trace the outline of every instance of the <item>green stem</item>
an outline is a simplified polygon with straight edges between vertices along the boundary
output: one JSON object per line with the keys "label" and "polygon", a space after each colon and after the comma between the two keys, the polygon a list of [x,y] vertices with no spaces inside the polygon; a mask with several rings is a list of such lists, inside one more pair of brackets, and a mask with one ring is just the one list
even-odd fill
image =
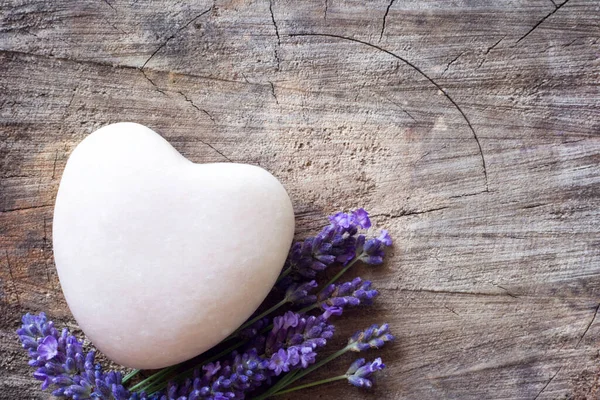
{"label": "green stem", "polygon": [[282,389],[290,385],[308,374],[321,367],[342,355],[346,353],[349,349],[351,348],[347,346],[333,354],[317,363],[306,369],[298,373],[284,385],[280,388],[276,389],[278,390]]}
{"label": "green stem", "polygon": [[272,396],[277,396],[288,393],[307,388],[316,386],[327,383],[334,382],[340,380],[347,379],[347,375],[341,375],[335,377],[329,378],[314,382],[298,386],[292,388],[277,392],[271,395]]}
{"label": "green stem", "polygon": [[299,371],[298,369],[287,374],[282,378],[274,385],[266,391],[257,397],[256,397],[251,400],[263,400],[269,397],[279,390],[285,387],[288,383]]}
{"label": "green stem", "polygon": [[139,369],[135,369],[133,370],[123,377],[122,381],[123,385],[125,383],[140,372],[140,370]]}
{"label": "green stem", "polygon": [[229,340],[235,337],[242,330],[250,326],[256,322],[289,302],[286,297],[284,299],[270,308],[254,318],[248,321],[242,325],[240,327],[224,340],[225,341]]}
{"label": "green stem", "polygon": [[292,272],[292,267],[289,267],[281,273],[276,282],[276,284],[278,283],[284,278]]}
{"label": "green stem", "polygon": [[169,374],[171,372],[175,370],[175,367],[169,367],[161,370],[151,375],[145,379],[141,381],[129,389],[130,391],[134,391],[138,390],[142,387],[157,379]]}
{"label": "green stem", "polygon": [[[217,360],[226,355],[230,353],[234,350],[238,348],[247,343],[247,339],[236,344],[205,360],[191,368],[184,371],[172,378],[172,381],[176,382],[181,380],[193,374],[193,371],[209,363]],[[148,388],[153,390],[146,390],[147,394],[151,394],[162,389],[167,386],[168,382],[162,381],[148,386]]]}
{"label": "green stem", "polygon": [[355,258],[350,262],[324,286],[324,288],[328,287],[330,285],[335,282],[349,269],[358,261],[360,256],[359,256]]}
{"label": "green stem", "polygon": [[302,309],[297,312],[298,314],[302,314],[310,311],[314,309],[319,307],[321,303],[320,302],[308,306]]}

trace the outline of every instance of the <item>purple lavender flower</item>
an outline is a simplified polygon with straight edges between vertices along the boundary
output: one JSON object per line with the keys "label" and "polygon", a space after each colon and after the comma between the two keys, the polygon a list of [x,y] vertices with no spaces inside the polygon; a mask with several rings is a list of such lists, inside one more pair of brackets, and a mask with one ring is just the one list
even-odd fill
{"label": "purple lavender flower", "polygon": [[381,242],[386,246],[391,246],[392,244],[392,240],[387,230],[383,229],[380,231],[380,235],[377,239]]}
{"label": "purple lavender flower", "polygon": [[375,324],[363,331],[358,331],[349,339],[348,344],[349,349],[352,351],[358,352],[366,350],[370,348],[380,348],[387,342],[394,340],[394,336],[389,333],[389,324],[384,324],[380,326]]}
{"label": "purple lavender flower", "polygon": [[341,315],[346,306],[370,305],[375,297],[379,294],[376,290],[371,289],[371,281],[362,281],[362,279],[357,277],[352,281],[336,285],[332,284],[323,289],[319,294],[317,298],[320,307],[328,314],[337,316]]}
{"label": "purple lavender flower", "polygon": [[358,209],[353,212],[354,222],[363,229],[367,229],[371,227],[371,222],[368,214],[364,209],[360,208],[361,209]]}
{"label": "purple lavender flower", "polygon": [[301,242],[297,242],[293,245],[285,265],[285,270],[291,269],[298,274],[307,278],[314,278],[317,272],[322,271],[335,262],[345,264],[356,256],[356,234],[359,229],[367,229],[371,226],[371,222],[366,211],[362,208],[348,213],[338,213],[329,217],[331,224],[325,227],[317,236],[308,238]]}
{"label": "purple lavender flower", "polygon": [[314,303],[317,298],[315,295],[311,295],[310,292],[314,290],[318,285],[316,281],[312,280],[312,281],[306,283],[300,284],[293,284],[287,289],[285,297],[289,302],[297,304],[301,304]]}
{"label": "purple lavender flower", "polygon": [[[305,368],[310,364],[314,363],[317,355],[316,350],[326,345],[328,339],[333,336],[334,328],[323,315],[317,317],[313,316],[305,317],[288,311],[283,317],[275,317],[273,328],[267,337],[265,347],[265,355],[272,355],[270,368],[276,371],[274,361],[281,363],[283,358],[285,358],[286,367],[291,368]],[[295,325],[282,323],[283,319],[298,321]],[[282,350],[286,353],[285,357]]]}
{"label": "purple lavender flower", "polygon": [[361,358],[352,363],[346,374],[349,383],[360,388],[371,388],[373,384],[371,377],[376,372],[385,368],[385,366],[382,362],[381,358],[377,358],[372,362],[366,364],[365,359]]}
{"label": "purple lavender flower", "polygon": [[276,376],[280,375],[283,372],[289,372],[288,352],[281,347],[278,351],[271,356],[271,360],[268,366],[269,369],[273,370]]}
{"label": "purple lavender flower", "polygon": [[155,400],[155,397],[148,397],[143,393],[132,395],[122,386],[120,373],[116,372],[103,373],[100,364],[94,364],[95,352],[83,352],[83,343],[73,336],[65,329],[59,334],[52,322],[48,321],[44,312],[37,315],[26,314],[22,319],[22,327],[17,331],[23,347],[28,350],[30,358],[29,365],[37,368],[33,375],[38,380],[42,381],[42,391],[52,387],[52,396],[70,398],[75,400],[92,398],[104,400]]}
{"label": "purple lavender flower", "polygon": [[37,352],[40,358],[44,360],[49,360],[55,357],[58,353],[58,343],[57,339],[53,336],[47,336],[41,340],[39,345],[37,349]]}

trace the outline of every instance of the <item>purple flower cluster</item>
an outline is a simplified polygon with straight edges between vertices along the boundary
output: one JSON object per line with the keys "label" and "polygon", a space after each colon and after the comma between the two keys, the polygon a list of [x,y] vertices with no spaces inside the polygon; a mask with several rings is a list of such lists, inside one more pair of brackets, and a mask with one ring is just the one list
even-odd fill
{"label": "purple flower cluster", "polygon": [[371,388],[373,384],[371,377],[376,372],[385,368],[385,365],[380,358],[375,359],[373,362],[367,363],[363,357],[353,362],[346,373],[348,382],[354,386],[361,388]]}
{"label": "purple flower cluster", "polygon": [[316,237],[310,237],[293,245],[283,270],[290,270],[305,278],[314,278],[319,271],[325,270],[328,266],[337,262],[344,265],[357,256],[364,262],[368,264],[381,264],[383,255],[383,247],[388,246],[392,243],[387,231],[383,231],[379,237],[365,241],[365,235],[357,235],[359,229],[367,229],[372,226],[367,212],[363,209],[358,209],[348,213],[338,213],[330,217],[330,225],[326,226]]}
{"label": "purple flower cluster", "polygon": [[372,304],[373,300],[378,294],[377,290],[371,289],[371,281],[363,281],[358,277],[350,282],[343,283],[338,285],[334,284],[328,285],[318,294],[317,299],[320,307],[324,310],[327,317],[331,315],[340,316],[345,307],[349,306],[353,307],[361,305],[368,305]]}
{"label": "purple flower cluster", "polygon": [[194,379],[188,379],[181,385],[172,384],[168,387],[167,393],[156,400],[189,400],[212,399],[216,400],[235,399],[244,399],[246,394],[257,388],[270,379],[267,367],[268,361],[259,355],[255,349],[251,349],[241,354],[233,352],[230,358],[222,363],[218,361],[214,363],[209,363],[202,368],[202,373],[198,369],[194,371]]}
{"label": "purple flower cluster", "polygon": [[36,316],[27,314],[22,319],[22,327],[17,331],[23,347],[28,351],[30,358],[29,365],[37,368],[33,375],[37,379],[43,381],[42,390],[52,387],[52,396],[71,398],[76,400],[93,398],[122,400],[131,399],[147,399],[143,393],[140,397],[131,397],[129,393],[121,384],[121,374],[117,372],[103,373],[100,364],[94,364],[94,352],[84,352],[82,342],[68,332],[66,328],[59,334],[52,322],[48,321],[44,312]]}
{"label": "purple flower cluster", "polygon": [[352,351],[358,352],[367,350],[371,348],[376,349],[383,347],[385,343],[394,340],[394,336],[389,333],[389,324],[384,324],[380,326],[375,324],[364,331],[357,332],[349,339],[348,344],[349,349]]}
{"label": "purple flower cluster", "polygon": [[276,376],[295,368],[305,368],[309,365],[314,363],[317,355],[316,350],[326,345],[328,339],[332,337],[334,332],[334,326],[328,323],[324,316],[303,316],[288,310],[283,316],[273,318],[273,327],[266,337],[264,352],[267,356],[271,356],[268,368],[273,371]]}
{"label": "purple flower cluster", "polygon": [[[338,213],[328,218],[330,223],[316,236],[294,244],[289,255],[279,288],[286,290],[283,300],[246,324],[226,341],[236,339],[240,342],[232,352],[213,362],[206,361],[192,371],[185,371],[175,377],[175,381],[167,384],[160,373],[135,386],[143,390],[136,393],[126,388],[121,374],[115,371],[104,372],[99,364],[94,363],[94,351],[85,352],[82,343],[65,328],[59,333],[43,313],[36,316],[28,314],[22,318],[23,325],[17,332],[24,348],[28,351],[30,358],[29,364],[36,369],[33,376],[42,382],[42,390],[51,389],[54,396],[79,400],[89,399],[116,400],[240,400],[257,393],[260,400],[265,399],[281,391],[290,392],[301,388],[283,389],[300,377],[330,361],[332,357],[319,361],[319,353],[333,335],[335,328],[329,321],[330,316],[340,316],[346,308],[371,304],[378,295],[371,282],[356,278],[349,282],[328,284],[318,292],[317,273],[337,262],[345,268],[330,282],[335,282],[351,265],[358,261],[374,265],[383,261],[385,247],[392,243],[387,231],[383,230],[378,237],[368,239],[358,231],[372,227],[366,210],[360,209],[348,213]],[[354,334],[343,349],[334,354],[338,356],[348,351],[358,352],[380,347],[394,339],[387,324],[375,325]],[[372,386],[372,375],[385,367],[379,358],[368,364],[362,358],[353,363],[347,373],[335,379],[346,379],[354,386],[368,388]],[[288,307],[305,306],[300,312],[288,311],[273,317],[267,316],[284,305]],[[303,370],[286,380],[281,376],[294,370]],[[309,315],[314,310],[320,310],[319,315]],[[274,294],[282,293],[275,289]]]}

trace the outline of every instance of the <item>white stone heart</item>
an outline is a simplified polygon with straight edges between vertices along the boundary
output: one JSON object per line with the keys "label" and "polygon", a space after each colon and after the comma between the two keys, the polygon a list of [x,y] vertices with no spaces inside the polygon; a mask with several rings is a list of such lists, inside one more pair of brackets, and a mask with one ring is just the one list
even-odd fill
{"label": "white stone heart", "polygon": [[212,347],[230,334],[250,316],[265,298],[280,272],[293,237],[294,215],[289,196],[277,179],[261,168],[243,164],[195,164],[183,157],[165,140],[149,128],[133,123],[118,123],[101,128],[82,141],[70,156],[62,177],[56,201],[53,227],[54,255],[62,288],[70,308],[77,322],[96,347],[117,363],[140,369],[160,368],[186,360]]}

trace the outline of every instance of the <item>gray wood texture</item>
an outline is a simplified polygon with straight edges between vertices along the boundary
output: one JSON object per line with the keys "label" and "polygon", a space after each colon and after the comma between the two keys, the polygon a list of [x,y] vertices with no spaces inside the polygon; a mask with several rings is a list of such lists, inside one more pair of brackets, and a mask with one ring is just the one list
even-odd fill
{"label": "gray wood texture", "polygon": [[[62,295],[52,259],[52,209],[61,174],[70,151],[90,132],[110,122],[137,121],[164,135],[185,156],[195,162],[241,162],[261,165],[281,179],[294,201],[299,237],[316,231],[330,212],[362,206],[370,211],[377,226],[388,228],[396,241],[385,265],[379,268],[359,267],[353,272],[372,280],[382,294],[373,309],[354,311],[340,321],[337,346],[358,327],[388,320],[399,340],[379,354],[389,366],[370,395],[340,382],[292,396],[299,399],[517,399],[598,398],[598,347],[600,336],[600,213],[600,3],[596,0],[347,0],[174,1],[123,0],[1,0],[0,11],[0,399],[44,399],[14,335],[21,313],[46,310],[55,320],[74,324]],[[352,359],[344,357],[319,376],[346,369]]]}

